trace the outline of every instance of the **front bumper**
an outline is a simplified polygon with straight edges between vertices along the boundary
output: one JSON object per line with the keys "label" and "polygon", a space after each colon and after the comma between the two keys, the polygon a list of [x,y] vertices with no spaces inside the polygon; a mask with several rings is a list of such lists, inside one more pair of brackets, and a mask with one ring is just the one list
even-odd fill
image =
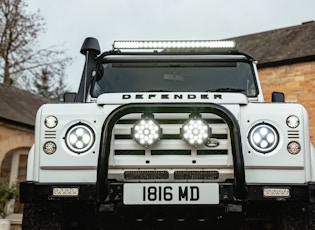
{"label": "front bumper", "polygon": [[[71,201],[83,201],[96,202],[105,204],[124,205],[123,197],[124,187],[123,183],[114,182],[108,184],[108,195],[105,199],[101,199],[102,196],[97,196],[97,185],[92,183],[90,184],[56,184],[41,183],[34,181],[25,181],[20,183],[20,202],[25,203],[33,203],[52,200]],[[235,187],[233,183],[219,183],[219,198],[220,204],[229,203],[238,203],[254,201],[291,201],[315,203],[315,184],[314,182],[306,184],[286,184],[276,185],[272,184],[254,185],[247,185],[246,196],[242,199],[238,199],[233,196]],[[263,191],[266,189],[274,190],[279,189],[286,189],[289,191],[289,195],[284,197],[282,194],[273,194],[273,196],[266,196]],[[56,194],[56,189],[59,191],[64,191]],[[73,189],[78,192],[73,192]]]}

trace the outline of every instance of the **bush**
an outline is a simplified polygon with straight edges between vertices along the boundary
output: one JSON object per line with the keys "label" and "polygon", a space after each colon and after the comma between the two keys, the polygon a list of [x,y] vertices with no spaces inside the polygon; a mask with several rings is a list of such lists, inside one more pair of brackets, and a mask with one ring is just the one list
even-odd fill
{"label": "bush", "polygon": [[9,184],[7,183],[0,183],[0,215],[2,218],[6,218],[6,217],[9,213],[7,212],[9,203],[12,200],[17,198],[18,194],[18,190],[16,186],[9,186]]}

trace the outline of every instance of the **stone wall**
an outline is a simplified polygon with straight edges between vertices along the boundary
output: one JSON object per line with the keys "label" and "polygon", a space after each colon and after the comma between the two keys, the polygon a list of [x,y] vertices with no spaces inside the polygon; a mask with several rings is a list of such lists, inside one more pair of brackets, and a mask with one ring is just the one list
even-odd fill
{"label": "stone wall", "polygon": [[276,67],[260,68],[258,70],[262,86],[265,99],[266,103],[271,101],[271,95],[273,91],[277,91],[285,93],[285,102],[297,102],[301,104],[305,107],[308,112],[310,125],[310,130],[311,140],[314,146],[315,144],[315,61],[310,62],[306,62],[293,64],[284,65]]}
{"label": "stone wall", "polygon": [[6,154],[13,150],[23,148],[30,148],[32,145],[34,141],[34,131],[17,125],[6,123],[0,121],[0,162],[2,162]]}

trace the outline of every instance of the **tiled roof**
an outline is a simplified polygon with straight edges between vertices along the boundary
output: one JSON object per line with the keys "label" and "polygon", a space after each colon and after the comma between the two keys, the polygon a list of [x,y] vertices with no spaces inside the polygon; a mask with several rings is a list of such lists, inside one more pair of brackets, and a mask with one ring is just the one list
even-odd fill
{"label": "tiled roof", "polygon": [[[236,43],[236,49],[240,52],[246,53],[255,58],[258,62],[258,67],[271,66],[304,61],[315,60],[315,22],[313,21],[303,23],[300,25],[252,34],[236,37],[221,39],[224,40],[234,40]],[[183,52],[188,50],[179,48],[173,49],[166,49],[166,51]],[[206,52],[211,50],[205,49],[202,50]],[[193,49],[192,48],[191,52],[198,51]]]}
{"label": "tiled roof", "polygon": [[50,101],[46,98],[42,97],[17,88],[12,86],[9,86],[5,84],[0,84],[0,118],[14,122],[20,123],[29,126],[35,126],[35,119],[36,113],[39,107],[44,104]]}
{"label": "tiled roof", "polygon": [[302,61],[309,60],[315,60],[315,21],[311,21],[306,23],[302,23],[301,25],[278,29],[254,34],[231,38],[236,41],[236,47],[239,51],[247,53],[254,57],[258,62],[261,66],[265,66],[285,63],[290,62]]}

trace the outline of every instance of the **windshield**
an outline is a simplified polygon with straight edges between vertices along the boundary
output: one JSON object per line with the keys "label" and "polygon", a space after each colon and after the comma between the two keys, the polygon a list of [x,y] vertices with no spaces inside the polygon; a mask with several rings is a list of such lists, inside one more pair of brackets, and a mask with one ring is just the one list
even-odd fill
{"label": "windshield", "polygon": [[257,89],[253,70],[250,63],[238,61],[221,62],[171,62],[156,62],[132,63],[128,62],[114,63],[105,63],[101,64],[97,72],[96,78],[92,87],[92,96],[96,97],[104,93],[137,92],[240,92],[250,97],[257,96]]}

